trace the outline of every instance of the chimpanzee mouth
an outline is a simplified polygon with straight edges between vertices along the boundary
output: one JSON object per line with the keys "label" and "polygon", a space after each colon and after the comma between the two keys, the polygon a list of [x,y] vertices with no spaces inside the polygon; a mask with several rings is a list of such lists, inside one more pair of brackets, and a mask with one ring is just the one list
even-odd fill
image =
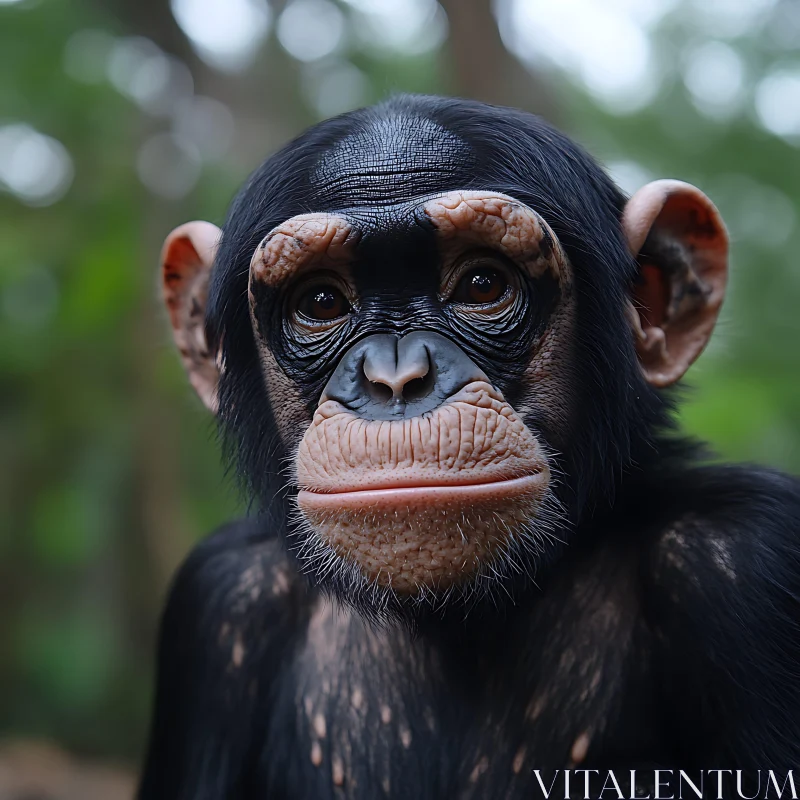
{"label": "chimpanzee mouth", "polygon": [[541,491],[549,484],[549,468],[544,464],[541,469],[531,474],[511,478],[476,482],[458,482],[457,476],[448,476],[448,481],[422,480],[410,485],[378,485],[343,491],[329,491],[323,492],[306,489],[301,490],[297,497],[299,507],[311,510],[360,509],[394,508],[398,509],[415,507],[421,504],[445,507],[453,505],[463,507],[482,502],[502,500],[512,501],[520,496]]}
{"label": "chimpanzee mouth", "polygon": [[300,558],[308,564],[337,564],[354,581],[389,589],[396,595],[418,597],[475,581],[482,573],[500,574],[512,551],[537,550],[541,536],[535,529],[545,522],[551,489],[551,471],[546,453],[533,432],[491,384],[482,379],[466,385],[442,405],[425,414],[397,420],[362,419],[333,399],[321,403],[300,445],[296,461],[298,529],[304,532]]}

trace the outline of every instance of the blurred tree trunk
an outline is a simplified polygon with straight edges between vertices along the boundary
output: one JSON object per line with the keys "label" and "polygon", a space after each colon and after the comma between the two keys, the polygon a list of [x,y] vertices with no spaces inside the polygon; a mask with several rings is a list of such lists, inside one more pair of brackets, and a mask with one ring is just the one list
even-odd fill
{"label": "blurred tree trunk", "polygon": [[534,112],[552,121],[557,111],[552,94],[545,82],[520,63],[506,48],[501,38],[491,0],[439,0],[448,15],[450,32],[447,47],[451,71],[450,88],[454,94],[494,104],[513,106]]}

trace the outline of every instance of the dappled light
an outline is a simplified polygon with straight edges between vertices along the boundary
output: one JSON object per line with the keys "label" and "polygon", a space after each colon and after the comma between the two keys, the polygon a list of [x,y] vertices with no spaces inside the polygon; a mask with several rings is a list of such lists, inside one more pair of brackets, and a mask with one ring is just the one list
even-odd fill
{"label": "dappled light", "polygon": [[399,3],[388,0],[346,0],[346,4],[355,11],[352,26],[354,36],[359,46],[376,57],[403,54],[410,56],[421,55],[442,45],[447,33],[447,20],[442,8],[435,0],[403,0]]}
{"label": "dappled light", "polygon": [[734,49],[725,43],[717,41],[708,41],[687,52],[684,70],[684,82],[691,95],[691,99],[700,112],[714,118],[723,120],[731,117],[741,111],[745,94],[745,67],[742,59]]}
{"label": "dappled light", "polygon": [[778,68],[766,75],[758,85],[755,98],[756,111],[760,122],[767,130],[779,136],[800,142],[800,64],[792,69]]}
{"label": "dappled light", "polygon": [[309,104],[320,118],[326,118],[351,110],[367,103],[371,93],[369,77],[351,62],[338,59],[330,59],[316,65],[309,65],[303,72],[303,90]]}
{"label": "dappled light", "polygon": [[247,67],[256,55],[258,47],[269,31],[272,18],[270,7],[265,0],[172,0],[171,5],[176,19],[202,58],[213,66],[225,71],[237,72]]}
{"label": "dappled light", "polygon": [[191,97],[193,90],[193,80],[188,68],[176,58],[168,56],[150,40],[140,37],[131,37],[115,41],[111,49],[106,66],[108,79],[116,89],[139,105],[144,111],[159,115],[169,114],[175,103],[186,97]]}
{"label": "dappled light", "polygon": [[612,111],[632,112],[646,105],[657,93],[662,76],[655,58],[648,30],[675,4],[669,0],[654,1],[639,4],[620,0],[600,4],[591,0],[569,0],[556,4],[535,0],[506,0],[501,18],[504,40],[517,56],[534,66],[538,61],[562,69]]}
{"label": "dappled light", "polygon": [[300,61],[307,62],[316,61],[333,53],[341,44],[345,31],[345,20],[343,14],[336,5],[328,0],[291,0],[282,13],[278,21],[277,30],[278,39],[289,54]]}
{"label": "dappled light", "polygon": [[0,127],[0,184],[28,205],[48,205],[57,201],[68,189],[73,177],[73,163],[68,151],[60,142],[52,137],[44,135],[25,124],[13,124]]}

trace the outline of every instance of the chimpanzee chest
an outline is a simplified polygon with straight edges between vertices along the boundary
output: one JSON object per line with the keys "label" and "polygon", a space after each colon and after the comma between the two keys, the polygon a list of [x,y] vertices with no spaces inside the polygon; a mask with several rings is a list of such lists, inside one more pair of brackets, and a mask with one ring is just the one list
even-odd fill
{"label": "chimpanzee chest", "polygon": [[657,740],[627,657],[630,642],[622,642],[607,626],[621,624],[607,607],[605,623],[598,614],[581,624],[581,637],[552,631],[547,641],[519,650],[519,632],[512,636],[517,648],[507,655],[489,647],[469,657],[399,630],[376,630],[352,613],[332,611],[328,605],[312,614],[306,637],[285,672],[271,707],[266,745],[262,756],[258,786],[267,788],[269,798],[448,798],[528,798],[540,796],[539,778],[549,787],[554,771],[617,762],[620,767],[653,760]]}

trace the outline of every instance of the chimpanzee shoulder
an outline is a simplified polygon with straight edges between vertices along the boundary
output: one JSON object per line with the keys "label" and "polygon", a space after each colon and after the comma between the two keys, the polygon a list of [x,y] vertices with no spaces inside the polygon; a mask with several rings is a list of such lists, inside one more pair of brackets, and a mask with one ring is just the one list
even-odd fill
{"label": "chimpanzee shoulder", "polygon": [[644,612],[653,634],[655,681],[664,702],[668,726],[684,752],[678,754],[681,763],[729,763],[752,768],[795,763],[800,755],[800,597],[800,480],[778,472],[754,467],[727,465],[687,467],[675,476],[665,494],[674,504],[670,522],[660,527],[646,552]]}
{"label": "chimpanzee shoulder", "polygon": [[251,741],[258,738],[258,710],[271,688],[271,680],[284,653],[288,651],[308,612],[306,589],[277,538],[263,518],[231,522],[196,546],[180,569],[171,588],[161,624],[156,709],[140,794],[141,798],[216,797],[222,788],[227,796],[236,797]]}

